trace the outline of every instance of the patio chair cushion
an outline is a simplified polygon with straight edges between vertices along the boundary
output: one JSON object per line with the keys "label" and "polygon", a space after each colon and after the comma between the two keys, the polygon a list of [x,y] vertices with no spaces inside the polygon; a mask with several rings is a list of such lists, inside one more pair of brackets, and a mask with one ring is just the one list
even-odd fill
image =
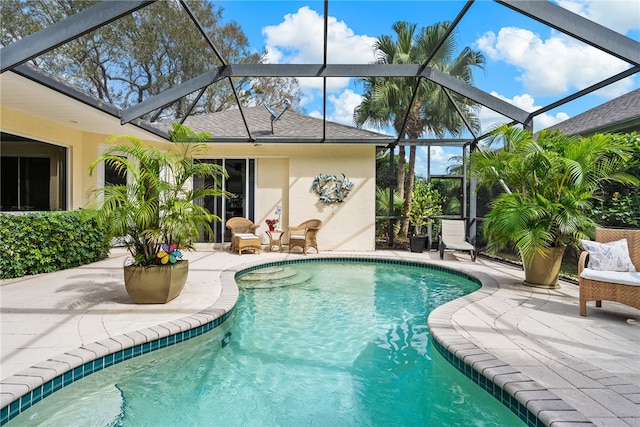
{"label": "patio chair cushion", "polygon": [[591,268],[585,268],[580,275],[581,278],[591,280],[606,282],[610,282],[627,285],[640,286],[640,272],[600,271],[602,270],[595,270]]}
{"label": "patio chair cushion", "polygon": [[234,235],[240,239],[244,239],[242,240],[248,239],[250,240],[259,239],[259,236],[255,235],[256,234],[243,233],[239,233]]}
{"label": "patio chair cushion", "polygon": [[627,239],[625,238],[619,240],[606,243],[602,243],[586,240],[581,240],[582,245],[585,250],[589,252],[589,258],[587,268],[602,271],[631,272],[637,271],[630,257]]}

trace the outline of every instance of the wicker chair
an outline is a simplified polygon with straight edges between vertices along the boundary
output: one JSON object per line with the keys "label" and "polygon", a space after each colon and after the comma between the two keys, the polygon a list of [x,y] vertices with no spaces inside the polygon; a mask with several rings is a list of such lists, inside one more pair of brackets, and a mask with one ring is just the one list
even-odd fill
{"label": "wicker chair", "polygon": [[226,226],[231,232],[231,252],[237,252],[241,255],[245,250],[251,250],[260,253],[261,247],[260,237],[255,234],[258,226],[248,219],[241,217],[233,217],[226,222]]}
{"label": "wicker chair", "polygon": [[303,222],[297,226],[291,227],[287,227],[287,232],[289,239],[289,251],[290,253],[292,248],[297,247],[301,248],[304,254],[306,255],[308,248],[314,248],[318,254],[319,252],[317,242],[317,235],[322,223],[322,221],[318,219],[311,219]]}
{"label": "wicker chair", "polygon": [[[579,302],[580,310],[580,315],[586,317],[586,303],[589,301],[596,301],[596,307],[601,307],[602,300],[613,301],[634,307],[640,310],[640,286],[619,283],[588,279],[580,277],[579,282],[579,290],[580,298]],[[615,241],[626,237],[628,245],[631,259],[637,271],[640,271],[640,230],[630,230],[597,228],[595,235],[595,242],[605,243]],[[583,251],[580,256],[578,263],[578,275],[581,275],[586,266],[589,252]]]}

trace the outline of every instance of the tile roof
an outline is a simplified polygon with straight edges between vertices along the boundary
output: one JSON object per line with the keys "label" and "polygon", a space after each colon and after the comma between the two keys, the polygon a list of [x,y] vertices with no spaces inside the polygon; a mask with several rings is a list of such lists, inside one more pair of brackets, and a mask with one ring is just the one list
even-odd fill
{"label": "tile roof", "polygon": [[599,131],[606,131],[610,128],[614,128],[618,125],[623,125],[627,122],[640,120],[640,88],[592,109],[564,121],[548,128],[550,130],[559,130],[566,134],[590,134]]}
{"label": "tile roof", "polygon": [[[288,109],[279,119],[273,123],[273,135],[271,131],[271,113],[262,106],[242,108],[252,137],[264,141],[273,138],[275,143],[278,138],[299,140],[301,142],[319,142],[323,135],[323,120],[303,115]],[[239,109],[234,109],[220,112],[194,115],[188,117],[184,124],[196,132],[210,132],[213,140],[237,139],[242,138],[248,141],[248,134]],[[392,142],[395,137],[333,122],[326,121],[326,139],[348,142],[380,141],[384,143]],[[170,128],[170,122],[160,122],[151,124],[166,130]]]}

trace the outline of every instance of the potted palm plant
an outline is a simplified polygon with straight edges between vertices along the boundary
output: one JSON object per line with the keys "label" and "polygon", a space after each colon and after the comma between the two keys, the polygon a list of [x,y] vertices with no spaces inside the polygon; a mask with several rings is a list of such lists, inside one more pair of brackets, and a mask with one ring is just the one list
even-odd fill
{"label": "potted palm plant", "polygon": [[637,185],[638,179],[624,172],[630,166],[628,162],[632,154],[632,147],[623,140],[604,134],[597,134],[589,138],[564,135],[558,132],[542,131],[535,139],[530,131],[501,124],[491,132],[486,149],[473,152],[470,157],[471,176],[478,180],[479,186],[501,186],[505,191],[492,201],[491,208],[483,225],[483,231],[488,243],[488,250],[493,252],[514,246],[521,258],[524,266],[526,284],[549,288],[557,287],[561,261],[567,245],[577,244],[580,239],[588,239],[595,225],[591,216],[592,204],[598,197],[602,183],[610,181]]}
{"label": "potted palm plant", "polygon": [[415,234],[410,237],[410,248],[412,252],[423,252],[427,244],[428,237],[423,234],[423,228],[434,222],[434,217],[441,214],[442,210],[440,195],[437,189],[433,188],[431,183],[421,180],[417,180],[414,185],[412,199],[409,207],[408,216],[410,223],[414,225]]}
{"label": "potted palm plant", "polygon": [[[95,190],[97,207],[93,212],[109,231],[111,237],[120,239],[129,251],[132,260],[124,267],[125,288],[135,303],[165,303],[179,295],[186,281],[188,270],[188,260],[181,260],[182,250],[192,250],[195,239],[206,229],[212,237],[211,222],[221,220],[196,201],[207,197],[222,197],[227,195],[220,184],[221,177],[226,176],[226,171],[219,165],[197,161],[197,157],[205,155],[206,145],[201,143],[209,137],[208,133],[195,133],[186,126],[176,123],[169,133],[174,144],[167,152],[147,146],[140,140],[131,136],[113,135],[106,141],[111,146],[89,166],[90,175],[102,161],[127,179],[127,185],[108,185]],[[196,176],[212,178],[216,185],[191,188],[192,179]]]}

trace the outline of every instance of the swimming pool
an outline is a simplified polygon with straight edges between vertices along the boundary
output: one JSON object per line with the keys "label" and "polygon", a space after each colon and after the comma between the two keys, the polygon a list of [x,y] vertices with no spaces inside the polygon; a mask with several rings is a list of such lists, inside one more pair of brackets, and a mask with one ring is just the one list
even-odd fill
{"label": "swimming pool", "polygon": [[92,375],[59,391],[15,418],[9,425],[73,425],[72,420],[79,420],[78,425],[312,425],[523,425],[519,418],[450,365],[432,347],[426,321],[429,312],[437,306],[477,289],[479,285],[460,276],[422,267],[392,263],[319,261],[270,265],[263,279],[255,269],[237,278],[241,291],[234,318],[216,330],[182,344],[153,352]]}

